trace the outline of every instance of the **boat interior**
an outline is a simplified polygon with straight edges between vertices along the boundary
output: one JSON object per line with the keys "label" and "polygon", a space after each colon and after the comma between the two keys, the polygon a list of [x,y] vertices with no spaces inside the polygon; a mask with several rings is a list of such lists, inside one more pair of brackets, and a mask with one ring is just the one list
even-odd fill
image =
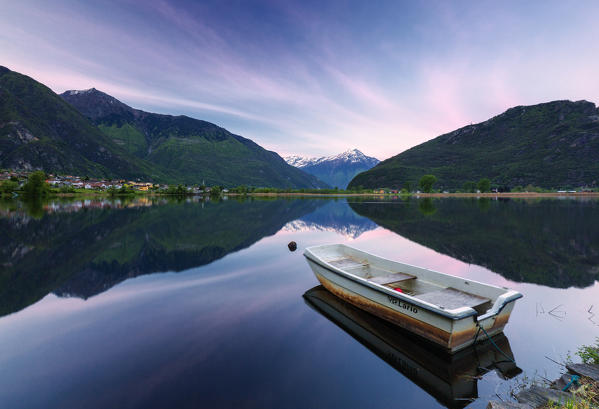
{"label": "boat interior", "polygon": [[[484,314],[491,308],[494,300],[490,297],[471,293],[461,288],[455,288],[450,279],[443,283],[438,280],[429,280],[436,277],[424,277],[413,269],[421,270],[410,265],[400,269],[401,263],[396,263],[392,266],[384,266],[373,264],[367,259],[344,254],[338,256],[326,262],[335,267],[374,283],[387,287],[395,291],[406,294],[444,309],[450,310],[462,307],[470,307],[476,310],[478,315]],[[468,281],[459,279],[462,283],[468,285]]]}

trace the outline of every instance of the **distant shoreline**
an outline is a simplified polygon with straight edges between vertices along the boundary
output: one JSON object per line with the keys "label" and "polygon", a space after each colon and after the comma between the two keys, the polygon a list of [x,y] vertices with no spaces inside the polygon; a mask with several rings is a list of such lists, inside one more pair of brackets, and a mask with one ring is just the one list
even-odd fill
{"label": "distant shoreline", "polygon": [[[399,194],[354,193],[298,193],[248,193],[247,196],[292,196],[335,197],[403,197],[430,198],[448,198],[452,197],[463,198],[478,198],[482,197],[487,198],[532,198],[555,197],[599,197],[599,192],[585,192],[567,193],[549,192],[545,193],[527,192],[512,192],[490,193],[419,193],[403,195]],[[230,193],[226,195],[242,195],[237,193]]]}
{"label": "distant shoreline", "polygon": [[[563,193],[553,192],[538,193],[534,192],[512,192],[490,193],[423,193],[403,194],[351,193],[329,193],[285,192],[253,193],[244,193],[228,192],[221,195],[236,197],[242,196],[255,197],[362,197],[387,198],[501,198],[524,198],[522,199],[539,198],[575,197],[582,198],[599,198],[599,192],[578,192],[574,193],[570,192]],[[50,194],[47,198],[57,197],[62,198],[84,199],[99,198],[148,197],[176,197],[209,196],[209,194],[193,194],[180,196],[168,194],[162,194],[154,192],[137,192],[133,194],[125,195],[111,195],[106,192],[91,192],[59,193]]]}

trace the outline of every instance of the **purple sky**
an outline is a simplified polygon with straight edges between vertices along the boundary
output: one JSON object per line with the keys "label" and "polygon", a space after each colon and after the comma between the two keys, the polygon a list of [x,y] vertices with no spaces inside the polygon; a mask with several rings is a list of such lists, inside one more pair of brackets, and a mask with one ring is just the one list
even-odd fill
{"label": "purple sky", "polygon": [[20,0],[0,2],[0,64],[28,75],[58,91],[95,87],[134,107],[161,113],[184,114],[218,124],[281,154],[331,155],[356,146],[365,153],[383,159],[453,129],[494,116],[513,106],[539,103],[559,99],[599,101],[599,3],[579,1],[441,1],[437,2],[363,1],[330,2],[314,1],[119,1]]}

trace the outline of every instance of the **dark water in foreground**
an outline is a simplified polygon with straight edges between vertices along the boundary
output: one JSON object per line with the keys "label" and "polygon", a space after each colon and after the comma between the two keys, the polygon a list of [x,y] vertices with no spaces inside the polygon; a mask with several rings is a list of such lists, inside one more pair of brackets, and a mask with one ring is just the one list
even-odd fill
{"label": "dark water in foreground", "polygon": [[[557,378],[561,368],[544,356],[562,361],[569,352],[599,336],[599,263],[599,202],[590,200],[475,200],[465,199],[357,200],[293,199],[236,201],[232,198],[219,203],[191,201],[77,202],[42,204],[0,203],[0,407],[15,408],[287,407],[434,408],[446,406],[481,408],[498,394],[503,397],[526,377]],[[419,341],[323,294],[301,253],[304,247],[339,241],[392,259],[515,289],[525,295],[517,304],[499,346],[511,351],[522,374],[487,345],[452,358],[440,356]],[[286,244],[291,240],[298,242],[298,252],[288,252]]]}

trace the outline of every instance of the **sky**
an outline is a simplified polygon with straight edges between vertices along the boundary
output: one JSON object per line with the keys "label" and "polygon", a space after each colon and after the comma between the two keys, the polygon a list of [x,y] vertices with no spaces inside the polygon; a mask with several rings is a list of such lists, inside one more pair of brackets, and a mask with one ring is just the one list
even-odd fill
{"label": "sky", "polygon": [[512,107],[561,99],[599,101],[599,1],[363,1],[254,1],[250,0],[184,1],[148,0],[140,1],[0,0],[0,64],[40,81],[58,93],[71,89],[97,88],[134,107],[160,113],[189,116],[213,122],[282,155],[329,156],[353,147],[382,160],[435,137],[471,123],[481,122]]}

